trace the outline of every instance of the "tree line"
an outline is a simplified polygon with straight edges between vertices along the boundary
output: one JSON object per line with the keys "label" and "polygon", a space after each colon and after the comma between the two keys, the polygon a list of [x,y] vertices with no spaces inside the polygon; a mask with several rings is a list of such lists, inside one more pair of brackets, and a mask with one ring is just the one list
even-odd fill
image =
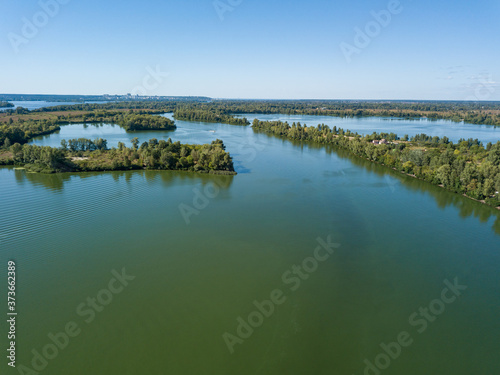
{"label": "tree line", "polygon": [[174,101],[173,102],[151,101],[122,101],[120,102],[96,103],[86,103],[54,106],[41,108],[33,110],[32,112],[49,112],[72,111],[99,111],[97,110],[105,111],[129,109],[136,110],[156,110],[158,113],[173,112],[178,103]]}
{"label": "tree line", "polygon": [[73,153],[80,151],[82,152],[87,151],[106,150],[108,149],[107,144],[107,140],[100,138],[93,140],[88,139],[84,138],[80,138],[76,139],[71,139],[67,141],[64,138],[61,142],[61,148],[66,151],[67,149]]}
{"label": "tree line", "polygon": [[7,148],[16,143],[24,144],[34,137],[52,133],[60,129],[60,127],[57,120],[49,119],[51,120],[28,120],[20,119],[17,121],[13,121],[11,117],[6,123],[0,123],[0,146]]}
{"label": "tree line", "polygon": [[127,114],[114,115],[112,122],[122,126],[128,131],[149,130],[172,130],[176,129],[175,123],[171,119],[161,116],[155,116],[148,114],[139,114],[131,113]]}
{"label": "tree line", "polygon": [[[323,124],[316,127],[309,127],[299,123],[290,125],[286,122],[276,121],[260,121],[256,119],[252,127],[255,131],[259,131],[290,139],[328,144],[346,149],[355,155],[400,171],[457,193],[463,194],[474,199],[483,201],[492,206],[500,206],[499,192],[500,188],[500,140],[494,144],[490,142],[485,146],[476,139],[461,139],[455,144],[446,137],[440,138],[422,134],[411,137],[408,141],[403,140],[393,133],[375,133],[365,136],[335,127],[331,129]],[[390,142],[386,144],[374,144],[373,140],[384,138]]]}
{"label": "tree line", "polygon": [[239,118],[222,112],[217,110],[201,109],[195,109],[187,107],[183,107],[175,110],[174,113],[174,118],[178,120],[195,121],[218,123],[223,123],[233,125],[240,125],[245,126],[251,123],[245,118]]}

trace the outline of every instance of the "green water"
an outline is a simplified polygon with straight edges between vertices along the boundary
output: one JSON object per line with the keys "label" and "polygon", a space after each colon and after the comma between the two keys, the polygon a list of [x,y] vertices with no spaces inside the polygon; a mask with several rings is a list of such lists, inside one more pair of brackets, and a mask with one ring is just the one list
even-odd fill
{"label": "green water", "polygon": [[[80,330],[40,373],[54,375],[112,374],[364,374],[365,358],[373,363],[382,350],[380,344],[393,342],[405,330],[412,340],[381,374],[495,374],[499,372],[500,300],[500,214],[491,208],[417,180],[408,178],[337,150],[293,143],[253,132],[250,127],[180,122],[175,132],[139,133],[140,141],[153,137],[204,143],[221,137],[235,160],[238,176],[211,176],[187,173],[142,171],[70,175],[40,175],[10,168],[0,168],[1,214],[0,220],[1,260],[6,285],[6,260],[17,261],[17,365],[31,366],[33,348],[41,353],[50,340],[47,334],[61,332],[68,322],[75,322]],[[230,353],[222,334],[237,335],[238,317],[245,319],[257,309],[253,302],[267,300],[274,289],[281,290],[285,300]],[[441,296],[445,279],[468,286],[421,334],[408,318]],[[107,288],[115,270],[122,271],[134,277],[90,323],[78,307]],[[285,273],[314,255],[318,237],[328,239],[341,245],[294,289]],[[84,137],[95,131],[113,143],[134,137],[120,128],[107,125],[100,127],[67,126],[60,130]],[[18,369],[9,368],[4,357],[1,374],[18,374]],[[54,134],[37,141],[58,143],[62,134]],[[6,325],[1,325],[1,347],[7,349]],[[179,208],[192,207],[187,222]]]}

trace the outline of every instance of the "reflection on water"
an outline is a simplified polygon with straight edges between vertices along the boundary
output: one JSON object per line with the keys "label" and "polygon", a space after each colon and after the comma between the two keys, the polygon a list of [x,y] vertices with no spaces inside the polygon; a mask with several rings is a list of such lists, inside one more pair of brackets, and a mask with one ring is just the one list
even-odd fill
{"label": "reflection on water", "polygon": [[88,179],[93,177],[106,175],[111,176],[115,182],[123,181],[127,184],[131,184],[134,179],[142,179],[152,184],[161,183],[164,187],[184,185],[191,186],[195,184],[200,183],[203,187],[210,184],[215,184],[224,189],[229,189],[233,183],[234,175],[218,175],[206,173],[198,173],[183,171],[159,171],[143,170],[123,171],[101,172],[69,173],[46,174],[26,172],[24,169],[15,169],[11,167],[4,167],[4,169],[13,170],[16,181],[20,186],[27,182],[33,185],[45,188],[52,191],[59,191],[64,188],[64,184],[69,182],[74,179]]}
{"label": "reflection on water", "polygon": [[339,149],[329,146],[327,152],[334,152],[343,159],[347,159],[355,165],[362,167],[371,172],[383,177],[388,175],[392,178],[387,180],[388,187],[393,189],[394,183],[392,179],[396,179],[409,190],[428,193],[434,198],[439,208],[444,209],[449,206],[458,208],[460,216],[464,218],[471,216],[478,218],[480,222],[486,222],[492,217],[496,218],[493,226],[493,230],[500,235],[500,214],[499,210],[468,198],[459,194],[454,193],[437,186],[433,185],[428,182],[414,178],[356,156],[343,149]]}
{"label": "reflection on water", "polygon": [[[427,193],[434,198],[439,208],[444,209],[449,206],[458,208],[460,217],[464,218],[473,216],[483,223],[487,222],[491,218],[496,218],[492,228],[495,233],[500,235],[500,211],[492,207],[473,200],[459,194],[454,193],[440,187],[431,184],[425,181],[414,178],[354,155],[348,151],[344,149],[318,143],[310,142],[305,143],[297,140],[289,140],[270,134],[265,135],[279,140],[282,144],[289,143],[293,144],[295,149],[300,152],[306,152],[310,149],[316,150],[323,149],[329,154],[334,154],[342,159],[349,160],[353,165],[364,169],[381,177],[385,177],[385,184],[389,189],[394,190],[396,185],[400,184],[408,189],[412,191],[423,192]],[[335,178],[358,174],[357,168],[342,168],[342,169],[331,171],[324,171],[322,176]],[[353,181],[349,179],[341,179],[342,183],[352,185]]]}
{"label": "reflection on water", "polygon": [[[444,209],[449,206],[458,208],[460,217],[464,218],[473,216],[483,223],[494,217],[495,221],[492,228],[500,236],[500,212],[492,207],[483,204],[436,186],[424,181],[404,175],[398,172],[356,156],[352,155],[349,151],[329,145],[309,143],[293,140],[287,140],[271,135],[265,135],[273,138],[283,145],[290,143],[294,145],[294,150],[300,153],[307,152],[311,149],[319,150],[324,149],[327,154],[334,154],[343,159],[349,160],[353,165],[385,178],[385,185],[392,190],[399,184],[410,190],[427,193],[434,198],[439,208]],[[100,172],[52,174],[46,175],[27,172],[23,170],[14,170],[16,181],[20,184],[28,182],[36,186],[40,186],[50,190],[62,190],[65,183],[75,178],[85,179],[100,175],[104,173],[111,175],[115,181],[121,180],[128,184],[132,183],[134,178],[141,178],[150,183],[161,183],[166,187],[180,185],[192,186],[193,184],[200,183],[204,186],[213,182],[224,190],[230,188],[234,180],[235,176],[225,176],[178,171],[126,171]],[[358,174],[358,170],[353,167],[332,171],[324,171],[323,176],[335,178]],[[354,184],[351,179],[336,179],[343,184]],[[243,169],[240,173],[245,174],[251,173],[251,169]],[[103,127],[103,124],[82,125],[82,126]],[[240,162],[235,159],[235,166]]]}

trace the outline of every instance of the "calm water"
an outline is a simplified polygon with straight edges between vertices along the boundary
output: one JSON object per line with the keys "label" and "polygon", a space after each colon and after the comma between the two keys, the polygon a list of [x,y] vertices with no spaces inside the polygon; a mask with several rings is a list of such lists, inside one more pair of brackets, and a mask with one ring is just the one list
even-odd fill
{"label": "calm water", "polygon": [[[414,179],[408,178],[337,150],[291,142],[255,133],[248,127],[176,121],[178,129],[172,132],[127,133],[117,126],[66,126],[58,133],[35,141],[40,144],[58,145],[61,138],[105,136],[112,145],[139,135],[142,141],[153,137],[195,143],[223,139],[235,160],[238,176],[208,176],[189,173],[144,171],[86,174],[42,175],[6,168],[0,169],[1,206],[0,231],[2,265],[12,258],[18,262],[18,363],[31,367],[32,348],[40,352],[50,341],[47,334],[60,332],[73,320],[82,331],[49,362],[42,374],[329,374],[363,374],[366,360],[373,362],[382,351],[380,344],[393,342],[405,330],[413,341],[381,374],[495,374],[499,372],[500,298],[500,214],[491,208]],[[232,355],[222,337],[225,332],[236,336],[239,316],[246,320],[256,309],[254,301],[268,300],[273,289],[280,289],[286,298],[242,343],[236,344]],[[135,277],[89,324],[76,308],[108,287],[112,271],[124,268]],[[468,287],[420,334],[421,325],[410,324],[409,317],[442,296],[445,278]],[[313,255],[317,237],[328,238],[340,245],[331,256],[306,273],[298,289],[293,291],[286,272]],[[194,213],[186,222],[179,209],[189,206]],[[0,333],[6,345],[5,324]],[[1,373],[18,374],[10,369]]]}
{"label": "calm water", "polygon": [[500,127],[488,125],[480,125],[457,123],[445,120],[439,120],[433,121],[425,119],[407,120],[403,119],[374,117],[358,118],[343,118],[327,116],[290,115],[272,114],[245,114],[237,116],[246,117],[251,122],[256,118],[265,121],[272,121],[277,120],[286,121],[291,124],[294,122],[300,122],[309,126],[316,126],[323,123],[329,126],[330,128],[334,126],[353,131],[363,135],[375,132],[395,133],[402,137],[406,134],[410,136],[423,133],[434,136],[442,137],[446,136],[450,139],[455,142],[462,138],[466,139],[471,138],[476,138],[485,143],[490,142],[494,143],[500,139]]}

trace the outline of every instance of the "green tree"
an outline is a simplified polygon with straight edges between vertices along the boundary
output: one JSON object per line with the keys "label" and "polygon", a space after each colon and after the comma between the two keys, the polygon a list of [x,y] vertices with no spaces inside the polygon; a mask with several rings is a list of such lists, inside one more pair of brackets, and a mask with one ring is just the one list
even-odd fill
{"label": "green tree", "polygon": [[494,181],[490,179],[486,179],[483,184],[482,186],[483,190],[483,192],[482,192],[485,197],[488,197],[494,194],[495,192],[495,190]]}
{"label": "green tree", "polygon": [[139,143],[139,138],[137,137],[133,137],[135,138],[132,138],[131,142],[133,146],[133,149],[136,150],[138,149]]}

